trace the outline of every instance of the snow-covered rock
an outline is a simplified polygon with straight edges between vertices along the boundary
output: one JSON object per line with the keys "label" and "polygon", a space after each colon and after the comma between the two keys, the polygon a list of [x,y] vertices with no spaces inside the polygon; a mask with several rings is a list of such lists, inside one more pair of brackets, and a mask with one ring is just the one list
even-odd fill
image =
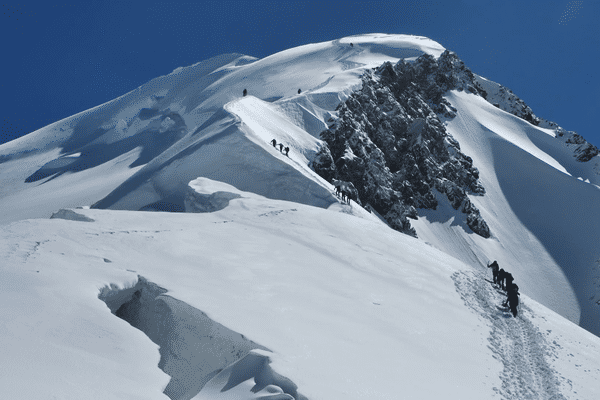
{"label": "snow-covered rock", "polygon": [[338,107],[339,118],[321,136],[328,146],[321,149],[313,163],[315,171],[328,180],[341,179],[350,181],[357,187],[360,198],[369,203],[393,228],[412,235],[417,235],[408,220],[417,218],[417,209],[435,209],[438,203],[433,191],[437,190],[447,196],[454,208],[467,214],[467,224],[472,231],[486,238],[490,237],[490,230],[477,208],[468,198],[467,194],[481,195],[486,192],[478,181],[479,174],[470,157],[461,152],[459,144],[446,130],[440,118],[455,116],[453,108],[443,96],[448,90],[465,90],[471,93],[480,93],[472,74],[454,53],[446,51],[437,60],[429,55],[423,55],[410,64],[402,60],[395,65],[386,62],[373,73],[367,72],[363,80],[363,86]]}
{"label": "snow-covered rock", "polygon": [[579,146],[572,147],[573,154],[577,161],[584,162],[590,161],[600,153],[597,147],[588,142],[582,137],[575,132],[567,131],[554,122],[541,118],[537,117],[529,106],[509,89],[497,83],[477,75],[475,76],[476,83],[484,90],[483,94],[487,101],[499,108],[542,128],[553,129],[556,138],[561,140],[567,144],[574,144]]}

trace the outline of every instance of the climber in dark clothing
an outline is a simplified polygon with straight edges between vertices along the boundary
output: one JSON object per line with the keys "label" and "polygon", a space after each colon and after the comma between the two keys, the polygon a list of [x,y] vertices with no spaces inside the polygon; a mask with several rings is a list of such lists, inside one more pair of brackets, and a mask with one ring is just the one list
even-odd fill
{"label": "climber in dark clothing", "polygon": [[512,283],[511,284],[507,286],[507,299],[503,302],[502,306],[507,307],[509,302],[508,297],[509,293],[513,290],[516,290],[518,293],[518,287],[516,284]]}
{"label": "climber in dark clothing", "polygon": [[272,147],[276,147],[277,144],[276,139],[273,139],[270,143],[274,146]]}
{"label": "climber in dark clothing", "polygon": [[511,273],[506,272],[505,275],[505,285],[504,289],[508,292],[512,284],[514,279]]}
{"label": "climber in dark clothing", "polygon": [[281,143],[279,143],[279,148],[281,153],[284,145]]}
{"label": "climber in dark clothing", "polygon": [[496,284],[498,283],[498,276],[499,266],[496,260],[492,264],[488,265],[488,268],[492,268],[493,278],[493,283]]}
{"label": "climber in dark clothing", "polygon": [[285,150],[285,155],[288,156],[289,151],[289,147],[285,147],[284,152]]}
{"label": "climber in dark clothing", "polygon": [[504,269],[500,268],[500,269],[498,272],[497,280],[497,284],[499,285],[502,290],[505,290],[504,282],[506,275],[506,273]]}
{"label": "climber in dark clothing", "polygon": [[515,284],[511,283],[509,287],[508,288],[507,296],[507,300],[505,301],[504,306],[508,305],[514,317],[518,316],[517,315],[517,309],[519,302],[519,297],[520,295],[518,286]]}

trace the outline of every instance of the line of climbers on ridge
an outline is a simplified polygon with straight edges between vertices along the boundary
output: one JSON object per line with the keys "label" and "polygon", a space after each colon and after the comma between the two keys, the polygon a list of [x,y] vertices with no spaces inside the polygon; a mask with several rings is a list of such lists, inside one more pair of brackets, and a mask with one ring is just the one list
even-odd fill
{"label": "line of climbers on ridge", "polygon": [[289,147],[286,146],[284,149],[284,144],[282,143],[277,144],[276,139],[272,139],[272,141],[270,142],[273,146],[273,147],[277,148],[277,146],[279,146],[279,150],[283,153],[285,150],[285,153],[284,154],[289,157],[288,152],[289,154]]}
{"label": "line of climbers on ridge", "polygon": [[517,309],[519,302],[519,297],[520,295],[518,286],[513,282],[514,280],[512,274],[499,267],[499,266],[496,260],[492,264],[488,264],[488,268],[492,268],[493,278],[493,284],[498,285],[502,290],[506,292],[507,298],[503,305],[505,307],[509,307],[514,317],[517,317]]}
{"label": "line of climbers on ridge", "polygon": [[[335,193],[337,196],[341,196],[342,201],[349,204],[351,199],[355,196],[356,189],[351,182],[347,182],[334,180],[335,189]],[[289,157],[288,153],[290,149],[282,143],[278,143],[274,137],[270,142],[273,146],[275,148],[279,147],[280,152]]]}
{"label": "line of climbers on ridge", "polygon": [[339,180],[333,179],[332,183],[334,184],[336,197],[341,195],[342,201],[350,204],[350,199],[357,201],[358,197],[357,191],[352,182],[341,181]]}
{"label": "line of climbers on ridge", "polygon": [[349,203],[350,201],[349,193],[343,187],[339,186],[335,186],[336,195],[339,196],[341,195],[342,202],[346,202]]}
{"label": "line of climbers on ridge", "polygon": [[[243,89],[243,97],[247,96],[248,92],[247,89]],[[302,90],[300,89],[298,89],[297,93],[300,94],[301,94]]]}

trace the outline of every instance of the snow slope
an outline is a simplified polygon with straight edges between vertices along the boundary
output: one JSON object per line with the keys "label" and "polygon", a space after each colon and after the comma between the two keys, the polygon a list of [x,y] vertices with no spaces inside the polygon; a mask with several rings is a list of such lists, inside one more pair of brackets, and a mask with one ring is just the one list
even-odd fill
{"label": "snow slope", "polygon": [[[315,185],[315,179],[301,180],[308,193],[299,196],[288,190],[273,190],[266,181],[280,186],[282,160],[268,153],[262,144],[256,143],[258,136],[268,142],[274,137],[291,138],[291,160],[304,162],[315,151],[317,142],[309,136],[317,136],[341,100],[358,85],[363,72],[388,60],[396,61],[401,57],[416,57],[426,52],[438,56],[445,49],[431,39],[405,35],[371,34],[303,46],[278,53],[260,60],[237,54],[222,55],[187,67],[177,69],[168,75],[157,78],[121,97],[48,126],[19,139],[0,146],[0,180],[4,183],[0,189],[0,223],[35,217],[48,217],[59,208],[96,204],[99,208],[180,210],[187,182],[199,176],[211,177],[248,189],[247,177],[231,177],[243,171],[263,177],[265,181],[252,191],[271,197],[324,206],[335,201],[321,192],[322,182]],[[225,104],[239,99],[244,89],[263,102],[256,102],[254,113],[261,116],[260,103],[273,123],[253,133],[256,123],[245,123],[224,108]],[[231,161],[232,155],[248,157]],[[262,169],[255,170],[258,158]],[[91,183],[92,176],[102,177]],[[293,128],[290,123],[300,127],[303,131]],[[264,102],[275,102],[272,108]],[[41,199],[28,202],[21,199]]]}
{"label": "snow slope", "polygon": [[454,211],[446,205],[446,218],[443,213],[424,212],[425,217],[414,224],[420,238],[472,265],[484,266],[496,258],[501,266],[511,272],[523,292],[595,334],[600,334],[600,322],[598,304],[600,293],[598,267],[600,259],[600,211],[591,205],[600,203],[600,191],[597,186],[583,182],[571,174],[584,172],[592,180],[597,179],[591,170],[582,171],[583,166],[565,151],[559,151],[563,143],[551,136],[548,132],[493,106],[480,97],[460,92],[451,92],[446,97],[458,110],[456,118],[447,121],[447,128],[460,143],[462,151],[471,156],[480,172],[481,180],[486,190],[486,196],[471,197],[494,234],[494,238],[486,240],[466,232],[464,228],[454,222]]}
{"label": "snow slope", "polygon": [[[523,399],[528,392],[542,398],[595,399],[598,395],[600,340],[523,295],[522,315],[515,319],[496,307],[503,297],[467,265],[417,240],[384,227],[380,222],[287,201],[272,200],[203,178],[191,182],[190,191],[221,199],[221,209],[210,213],[157,213],[80,209],[61,213],[60,218],[27,220],[2,227],[2,283],[1,300],[3,352],[0,390],[3,398],[159,398],[169,379],[155,365],[170,368],[175,380],[170,392],[205,398],[249,399],[264,396],[286,398],[283,389],[311,399],[418,398],[474,399],[489,398]],[[111,313],[139,288],[143,304],[159,295],[137,324],[148,327],[149,336],[173,350],[161,351],[142,333]],[[174,334],[158,332],[173,325],[179,327]],[[198,379],[207,382],[202,388],[192,387]],[[228,336],[235,339],[220,344],[217,339]]]}

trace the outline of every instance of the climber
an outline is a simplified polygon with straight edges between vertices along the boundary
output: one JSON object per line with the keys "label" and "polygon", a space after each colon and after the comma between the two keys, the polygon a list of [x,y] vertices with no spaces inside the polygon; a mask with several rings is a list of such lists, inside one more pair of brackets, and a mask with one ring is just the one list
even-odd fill
{"label": "climber", "polygon": [[508,305],[514,317],[518,316],[517,315],[517,309],[519,302],[519,297],[520,295],[518,286],[515,284],[511,283],[509,287],[507,289],[507,299],[504,304],[504,306]]}
{"label": "climber", "polygon": [[497,278],[497,283],[503,291],[505,289],[504,283],[506,275],[507,274],[503,268],[500,268]]}
{"label": "climber", "polygon": [[499,266],[497,262],[498,261],[493,261],[492,264],[488,264],[488,268],[492,268],[493,278],[493,283],[496,284],[498,283],[498,276]]}
{"label": "climber", "polygon": [[511,273],[507,272],[505,274],[505,283],[504,290],[508,292],[512,284],[514,279]]}

